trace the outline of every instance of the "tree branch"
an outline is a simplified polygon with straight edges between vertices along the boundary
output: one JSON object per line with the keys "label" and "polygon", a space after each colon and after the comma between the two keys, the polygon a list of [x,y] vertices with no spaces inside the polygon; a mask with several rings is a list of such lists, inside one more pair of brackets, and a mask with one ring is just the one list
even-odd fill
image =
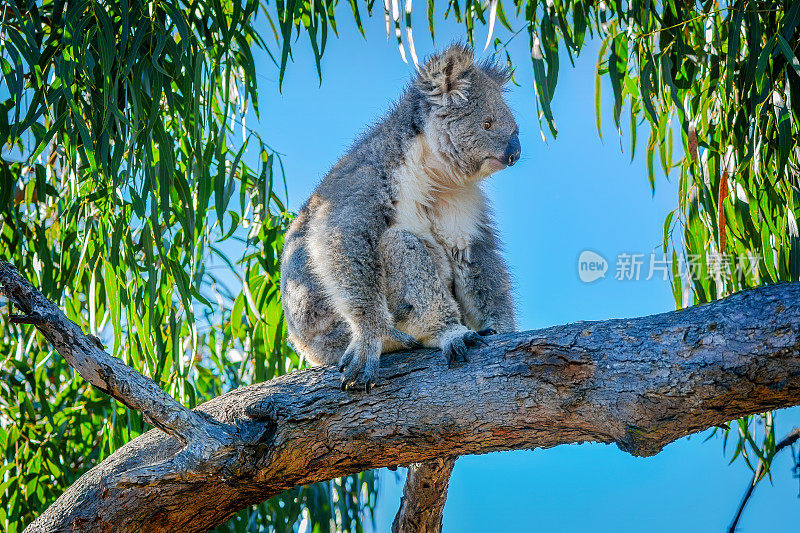
{"label": "tree branch", "polygon": [[392,533],[440,533],[442,529],[443,510],[446,502],[448,485],[455,463],[456,457],[450,458],[440,458],[429,462],[410,465],[399,509],[392,526]]}
{"label": "tree branch", "polygon": [[[736,529],[739,520],[756,486],[762,478],[765,472],[765,463],[760,459],[751,481],[747,488],[729,529],[729,533],[734,533]],[[795,428],[785,436],[775,447],[770,459],[770,465],[772,458],[785,448],[790,446],[800,439],[800,428]]]}
{"label": "tree branch", "polygon": [[129,482],[148,482],[152,479],[170,474],[176,466],[189,470],[192,465],[198,465],[223,445],[230,444],[233,440],[230,429],[198,412],[191,411],[173,399],[154,382],[105,352],[101,340],[92,335],[85,335],[79,326],[70,320],[50,301],[23,279],[12,265],[0,260],[0,292],[22,311],[25,315],[10,315],[10,323],[33,324],[64,358],[85,380],[129,407],[141,411],[150,423],[180,441],[184,446],[183,453],[170,458],[170,464],[148,466],[146,470],[132,470],[126,474]]}
{"label": "tree branch", "polygon": [[[425,462],[454,456],[591,441],[614,443],[631,454],[651,455],[679,437],[747,415],[800,404],[800,284],[773,285],[747,291],[707,305],[642,318],[574,324],[488,337],[489,346],[470,350],[468,363],[452,370],[436,349],[382,355],[380,381],[371,394],[340,391],[338,372],[333,368],[313,368],[235,390],[200,405],[190,417],[152,384],[100,350],[38,294],[31,294],[6,264],[0,270],[2,289],[28,317],[35,310],[43,320],[36,326],[81,373],[110,393],[126,398],[129,405],[150,411],[173,436],[154,429],[130,442],[80,478],[29,527],[27,531],[205,531],[244,508],[297,485],[316,482],[372,468]],[[231,440],[210,450],[201,468],[168,459],[181,456],[180,434],[191,439],[193,423],[203,420],[226,429]],[[161,466],[141,479],[124,477],[126,472]],[[174,418],[195,422],[174,425]]]}

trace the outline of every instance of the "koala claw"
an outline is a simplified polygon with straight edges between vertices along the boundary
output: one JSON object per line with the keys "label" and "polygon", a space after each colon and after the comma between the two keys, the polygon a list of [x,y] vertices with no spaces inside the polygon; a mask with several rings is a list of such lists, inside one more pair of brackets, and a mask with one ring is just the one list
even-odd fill
{"label": "koala claw", "polygon": [[402,344],[404,348],[411,349],[418,349],[424,346],[419,342],[412,336],[406,333],[400,331],[393,327],[389,336],[394,340]]}
{"label": "koala claw", "polygon": [[359,389],[363,387],[368,393],[377,380],[381,343],[362,339],[354,339],[340,360],[339,369],[341,373],[341,384],[342,390]]}
{"label": "koala claw", "polygon": [[488,347],[488,341],[484,340],[479,332],[469,331],[464,334],[463,338],[466,345],[471,347],[476,345],[481,344]]}
{"label": "koala claw", "polygon": [[471,330],[467,330],[451,339],[442,349],[447,358],[449,367],[453,367],[460,363],[464,363],[468,362],[467,354],[468,348],[478,344],[489,345],[477,332]]}
{"label": "koala claw", "polygon": [[492,328],[487,328],[477,331],[477,334],[483,336],[490,336],[498,334],[498,332]]}
{"label": "koala claw", "polygon": [[367,393],[371,392],[376,383],[374,378],[370,380],[362,379],[357,379],[350,382],[346,382],[344,377],[342,377],[341,384],[341,390],[344,391],[351,390],[358,391],[363,389]]}
{"label": "koala claw", "polygon": [[451,368],[460,363],[465,363],[468,361],[466,355],[467,348],[463,339],[459,337],[452,340],[446,347],[444,351],[447,357],[449,367]]}
{"label": "koala claw", "polygon": [[353,359],[355,354],[355,351],[349,348],[343,355],[340,360],[339,369],[340,373],[343,373],[348,366],[349,366]]}

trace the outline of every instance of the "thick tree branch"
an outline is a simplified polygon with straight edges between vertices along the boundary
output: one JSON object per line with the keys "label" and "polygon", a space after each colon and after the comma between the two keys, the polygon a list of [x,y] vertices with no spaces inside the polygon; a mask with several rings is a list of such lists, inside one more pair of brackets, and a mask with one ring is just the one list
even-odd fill
{"label": "thick tree branch", "polygon": [[410,465],[399,509],[392,526],[392,533],[440,533],[442,529],[443,512],[446,501],[449,482],[455,463],[456,457],[436,459],[432,461]]}
{"label": "thick tree branch", "polygon": [[[333,367],[304,370],[228,393],[197,407],[193,420],[216,420],[215,426],[227,428],[233,441],[218,447],[194,470],[170,459],[180,455],[182,443],[157,429],[144,434],[86,473],[29,527],[27,531],[205,531],[247,505],[259,502],[290,488],[372,468],[424,462],[459,455],[591,441],[617,444],[621,449],[637,455],[651,455],[682,436],[749,414],[800,404],[800,283],[760,287],[705,306],[636,319],[581,323],[489,337],[489,346],[471,350],[469,363],[450,370],[439,352],[431,349],[382,356],[379,385],[370,394],[339,391],[339,374]],[[121,363],[114,363],[73,325],[65,324],[38,296],[8,290],[9,268],[0,269],[4,290],[26,315],[38,312],[43,322],[36,325],[67,359],[107,391],[127,397],[135,390],[150,391],[150,386],[120,388],[113,385],[126,375],[125,383],[140,383]],[[167,401],[129,398],[132,407],[182,413]],[[145,469],[162,466],[139,483],[124,476],[133,469]]]}

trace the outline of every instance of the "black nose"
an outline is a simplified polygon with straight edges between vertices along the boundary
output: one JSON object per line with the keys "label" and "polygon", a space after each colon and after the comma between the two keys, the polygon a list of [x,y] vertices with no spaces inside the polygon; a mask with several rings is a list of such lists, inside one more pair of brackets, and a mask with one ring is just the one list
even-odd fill
{"label": "black nose", "polygon": [[521,147],[518,135],[514,134],[511,138],[507,147],[505,151],[504,158],[508,166],[512,166],[519,160],[521,152]]}

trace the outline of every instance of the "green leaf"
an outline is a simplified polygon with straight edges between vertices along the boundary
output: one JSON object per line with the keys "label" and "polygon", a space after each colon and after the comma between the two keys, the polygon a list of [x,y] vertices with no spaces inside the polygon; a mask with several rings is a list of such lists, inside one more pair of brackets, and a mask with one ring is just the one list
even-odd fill
{"label": "green leaf", "polygon": [[602,87],[602,65],[610,43],[611,38],[610,36],[605,38],[601,44],[598,56],[595,78],[595,99],[596,125],[599,137],[602,139],[601,101]]}
{"label": "green leaf", "polygon": [[653,72],[653,61],[648,59],[642,69],[639,77],[640,83],[641,99],[644,105],[645,117],[651,122],[656,122],[658,115],[652,102],[651,95],[651,79]]}
{"label": "green leaf", "polygon": [[608,71],[614,96],[614,106],[613,115],[616,127],[620,131],[620,117],[625,98],[625,94],[623,91],[623,85],[627,78],[627,42],[622,35],[618,35],[613,38],[610,49],[611,51],[608,60]]}
{"label": "green leaf", "polygon": [[551,109],[550,104],[552,97],[545,72],[545,64],[543,55],[541,49],[538,44],[538,37],[533,33],[531,33],[531,40],[534,51],[531,56],[534,73],[535,90],[538,95],[542,110],[551,133],[555,139],[557,135],[557,129]]}
{"label": "green leaf", "polygon": [[774,37],[776,37],[778,46],[789,64],[798,76],[800,76],[800,62],[793,52],[790,46],[787,42],[782,35],[779,34]]}

